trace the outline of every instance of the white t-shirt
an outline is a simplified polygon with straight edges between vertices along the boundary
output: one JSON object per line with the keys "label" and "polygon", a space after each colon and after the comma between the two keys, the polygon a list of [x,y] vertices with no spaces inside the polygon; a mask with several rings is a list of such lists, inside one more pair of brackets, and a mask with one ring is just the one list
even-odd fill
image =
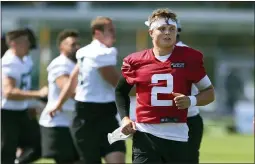
{"label": "white t-shirt", "polygon": [[[10,77],[16,80],[16,87],[21,89],[24,90],[29,90],[31,87],[31,74],[32,68],[31,70],[31,65],[27,64],[28,63],[24,61],[15,55],[11,50],[7,50],[5,54],[2,59],[2,78],[6,77]],[[7,99],[3,96],[2,97],[2,101],[1,106],[2,110],[3,108],[7,110],[24,110],[28,108],[28,101],[30,100],[23,100],[19,101],[15,100],[11,100]],[[1,87],[3,91],[5,89]]]}
{"label": "white t-shirt", "polygon": [[103,79],[98,69],[98,68],[108,66],[115,66],[117,62],[117,50],[113,47],[109,48],[104,45],[97,40],[94,40],[88,45],[78,50],[76,56],[79,66],[79,80],[76,93],[75,100],[83,102],[89,102],[104,103],[111,102],[115,101],[115,89],[113,86]]}
{"label": "white t-shirt", "polygon": [[71,121],[73,112],[75,107],[75,104],[74,99],[70,98],[63,104],[62,108],[62,112],[57,113],[57,115],[52,118],[50,117],[48,113],[51,108],[55,105],[61,92],[60,88],[57,86],[56,81],[57,78],[64,75],[70,75],[75,66],[74,62],[64,55],[60,55],[51,62],[47,68],[48,74],[48,88],[49,86],[48,100],[47,104],[40,117],[39,124],[45,127],[51,127],[62,126],[66,127],[70,126]]}
{"label": "white t-shirt", "polygon": [[[136,121],[135,125],[136,123],[137,130],[151,134],[160,138],[177,141],[186,142],[188,141],[188,133],[189,129],[186,123],[167,123],[157,124],[137,123]],[[201,81],[196,84],[197,85],[201,88],[205,88],[211,85],[211,83],[207,75],[204,78],[200,80]],[[156,58],[162,62],[164,62],[169,58],[171,54],[164,56],[155,56]],[[193,108],[189,108],[188,110],[192,109]],[[193,94],[195,93],[193,92],[192,92]],[[195,112],[191,113],[194,114],[194,113]]]}

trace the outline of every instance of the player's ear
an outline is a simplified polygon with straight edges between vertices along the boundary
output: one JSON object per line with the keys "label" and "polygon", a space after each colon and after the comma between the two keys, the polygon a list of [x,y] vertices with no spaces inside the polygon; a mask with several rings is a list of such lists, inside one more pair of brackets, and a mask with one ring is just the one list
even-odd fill
{"label": "player's ear", "polygon": [[63,48],[64,43],[63,42],[65,41],[63,41],[59,44],[59,47],[58,45],[60,52]]}
{"label": "player's ear", "polygon": [[151,37],[152,39],[153,37],[153,30],[148,30],[149,34]]}
{"label": "player's ear", "polygon": [[16,46],[16,42],[14,41],[9,41],[8,43],[8,47],[12,47]]}
{"label": "player's ear", "polygon": [[101,34],[103,32],[99,30],[95,30],[95,35],[97,35],[97,36]]}

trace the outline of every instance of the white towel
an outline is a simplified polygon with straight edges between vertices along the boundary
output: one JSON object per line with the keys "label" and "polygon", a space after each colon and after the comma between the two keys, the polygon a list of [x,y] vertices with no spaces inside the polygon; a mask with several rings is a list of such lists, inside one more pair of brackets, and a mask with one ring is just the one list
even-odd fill
{"label": "white towel", "polygon": [[118,128],[111,133],[108,133],[108,142],[111,144],[117,141],[121,140],[125,140],[133,136],[131,135],[133,134],[127,135],[123,134],[121,131],[123,127],[120,127]]}

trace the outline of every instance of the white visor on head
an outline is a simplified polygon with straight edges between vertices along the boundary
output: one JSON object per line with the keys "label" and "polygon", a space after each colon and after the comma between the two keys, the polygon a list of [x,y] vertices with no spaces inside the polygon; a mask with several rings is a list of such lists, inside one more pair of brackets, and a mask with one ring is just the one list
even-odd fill
{"label": "white visor on head", "polygon": [[160,27],[164,25],[174,25],[177,29],[177,25],[176,21],[173,20],[169,18],[170,19],[161,18],[151,23],[151,26],[149,22],[150,21],[145,21],[145,25],[149,27],[150,30],[152,30],[156,28]]}

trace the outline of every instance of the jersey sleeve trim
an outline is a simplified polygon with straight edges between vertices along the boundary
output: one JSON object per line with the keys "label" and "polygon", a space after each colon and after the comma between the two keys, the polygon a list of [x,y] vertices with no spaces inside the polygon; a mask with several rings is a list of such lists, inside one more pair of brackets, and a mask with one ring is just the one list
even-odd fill
{"label": "jersey sleeve trim", "polygon": [[200,90],[201,90],[208,88],[211,84],[212,86],[212,84],[208,76],[206,75],[197,83],[195,83],[196,87]]}

